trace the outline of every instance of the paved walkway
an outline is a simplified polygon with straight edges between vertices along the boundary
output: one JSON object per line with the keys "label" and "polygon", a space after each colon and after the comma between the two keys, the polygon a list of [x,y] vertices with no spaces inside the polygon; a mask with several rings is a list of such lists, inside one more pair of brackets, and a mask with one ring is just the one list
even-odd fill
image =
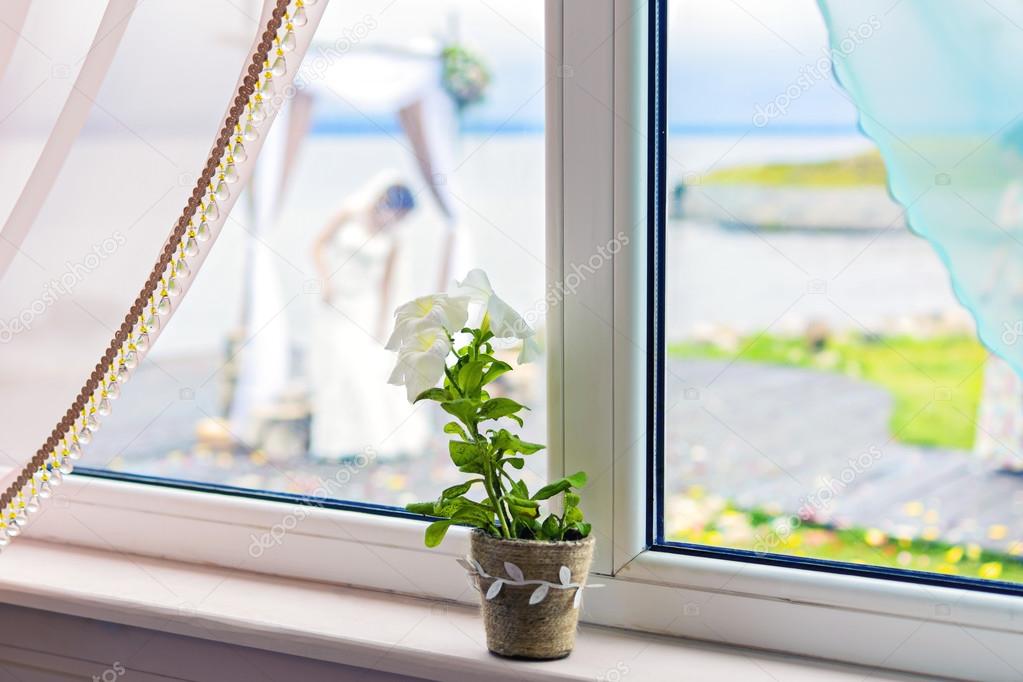
{"label": "paved walkway", "polygon": [[695,484],[733,501],[739,508],[764,507],[774,512],[795,513],[802,509],[812,512],[817,520],[843,526],[873,527],[895,535],[934,536],[951,543],[970,542],[1008,552],[1023,538],[1023,476],[1003,473],[966,452],[901,444],[891,440],[887,425],[893,401],[884,388],[836,374],[755,363],[671,360],[667,390],[666,447],[668,491],[682,491]]}
{"label": "paved walkway", "polygon": [[[666,430],[667,486],[669,494],[683,492],[696,485],[743,508],[762,507],[782,515],[809,509],[819,521],[913,536],[930,535],[952,543],[973,542],[1007,552],[1023,537],[1023,476],[1002,473],[965,452],[909,446],[891,441],[887,424],[893,401],[883,388],[833,373],[751,363],[691,360],[670,362]],[[363,472],[343,465],[314,462],[302,457],[276,462],[236,452],[192,451],[196,421],[218,412],[216,379],[208,381],[207,361],[181,361],[157,367],[151,364],[125,387],[117,412],[82,465],[101,466],[112,459],[113,467],[145,474],[296,492],[326,492],[336,497],[389,504],[432,498],[439,488],[461,479],[450,465],[443,442],[431,444],[431,453],[416,459],[376,464]],[[534,486],[542,480],[545,464],[542,454],[530,459],[528,477]],[[543,424],[534,419],[529,436],[542,441]],[[195,388],[194,393],[181,392],[182,386]],[[544,405],[533,404],[540,415]]]}

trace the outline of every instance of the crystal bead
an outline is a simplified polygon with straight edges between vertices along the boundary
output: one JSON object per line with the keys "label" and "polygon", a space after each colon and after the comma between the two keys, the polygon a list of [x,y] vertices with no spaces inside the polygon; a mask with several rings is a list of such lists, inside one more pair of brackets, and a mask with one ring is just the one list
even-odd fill
{"label": "crystal bead", "polygon": [[175,269],[177,276],[181,278],[186,279],[190,276],[191,272],[189,267],[184,259],[179,259],[175,265]]}
{"label": "crystal bead", "polygon": [[270,71],[264,75],[264,79],[259,91],[264,98],[265,99],[269,99],[274,94],[276,89],[273,79],[273,75]]}
{"label": "crystal bead", "polygon": [[198,254],[199,250],[198,244],[197,240],[193,237],[188,237],[185,242],[184,247],[184,251],[186,255],[191,256]]}
{"label": "crystal bead", "polygon": [[15,513],[13,517],[13,522],[18,525],[23,527],[28,521],[27,512],[23,501],[17,507]]}
{"label": "crystal bead", "polygon": [[108,397],[104,395],[100,400],[97,406],[97,411],[99,415],[104,416],[108,416],[111,412],[111,405],[110,401]]}
{"label": "crystal bead", "polygon": [[288,28],[285,33],[280,43],[281,49],[287,52],[293,51],[296,46],[296,41],[294,31],[290,28]]}
{"label": "crystal bead", "polygon": [[247,152],[241,139],[237,139],[236,143],[232,149],[232,155],[234,159],[238,162],[244,162],[247,158]]}
{"label": "crystal bead", "polygon": [[130,349],[124,353],[122,361],[128,370],[135,369],[139,363],[138,355],[135,349]]}
{"label": "crystal bead", "polygon": [[172,276],[167,283],[167,291],[170,295],[174,296],[178,296],[182,293],[182,289],[180,285],[176,276]]}
{"label": "crystal bead", "polygon": [[278,50],[278,54],[271,68],[272,75],[281,76],[287,72],[287,66],[285,58],[282,51]]}
{"label": "crystal bead", "polygon": [[21,533],[21,529],[16,522],[13,512],[8,518],[6,533],[10,538],[18,537]]}
{"label": "crystal bead", "polygon": [[165,316],[171,312],[171,301],[167,295],[162,295],[157,305],[156,309],[158,314],[162,316]]}
{"label": "crystal bead", "polygon": [[217,204],[213,197],[210,198],[204,209],[203,214],[205,219],[215,221],[219,216],[219,209]]}
{"label": "crystal bead", "polygon": [[129,371],[123,362],[118,365],[116,372],[116,377],[118,382],[122,384],[126,383],[130,377]]}
{"label": "crystal bead", "polygon": [[266,115],[265,108],[261,100],[262,99],[254,99],[249,105],[249,114],[254,123],[260,123],[266,119]]}
{"label": "crystal bead", "polygon": [[[239,178],[235,164],[233,161],[229,161],[226,165],[222,176],[225,181],[232,184],[237,182]],[[262,110],[262,105],[260,104],[260,110]]]}
{"label": "crystal bead", "polygon": [[148,350],[150,348],[151,342],[147,328],[144,325],[142,329],[135,338],[135,344],[138,350],[143,352]]}
{"label": "crystal bead", "polygon": [[147,328],[152,329],[156,329],[160,327],[159,317],[155,309],[155,305],[151,305],[144,318],[144,323]]}
{"label": "crystal bead", "polygon": [[301,27],[307,24],[308,20],[305,9],[302,5],[298,5],[292,18],[291,23],[296,27]]}
{"label": "crystal bead", "polygon": [[120,395],[120,387],[119,383],[115,380],[110,380],[107,384],[106,389],[107,397],[112,400],[117,399]]}
{"label": "crystal bead", "polygon": [[86,427],[89,431],[94,432],[98,431],[100,428],[100,424],[98,418],[95,414],[90,413],[86,419]]}
{"label": "crystal bead", "polygon": [[91,441],[91,430],[87,428],[88,424],[85,424],[86,428],[82,428],[78,430],[76,436],[80,444],[85,445],[89,444]]}
{"label": "crystal bead", "polygon": [[62,474],[67,475],[72,473],[74,468],[72,461],[68,458],[63,458],[59,466],[59,470]]}
{"label": "crystal bead", "polygon": [[222,173],[214,191],[215,198],[219,200],[227,200],[230,196],[228,185]]}
{"label": "crystal bead", "polygon": [[211,236],[211,231],[208,222],[204,219],[200,224],[196,230],[196,237],[200,242],[205,242],[209,240]]}
{"label": "crystal bead", "polygon": [[70,444],[67,449],[67,455],[73,460],[77,460],[81,459],[83,453],[81,448],[79,442],[73,440]]}
{"label": "crystal bead", "polygon": [[38,511],[40,507],[40,503],[39,498],[37,494],[33,494],[27,500],[25,509],[28,514],[32,514]]}
{"label": "crystal bead", "polygon": [[247,140],[251,141],[257,139],[259,135],[257,130],[251,122],[247,122],[243,130],[243,137]]}
{"label": "crystal bead", "polygon": [[51,462],[54,468],[52,468],[48,471],[50,478],[50,482],[51,486],[56,487],[62,484],[63,480],[63,477],[58,468]]}
{"label": "crystal bead", "polygon": [[40,499],[47,499],[51,497],[53,493],[52,487],[49,480],[45,480],[39,485],[38,492]]}

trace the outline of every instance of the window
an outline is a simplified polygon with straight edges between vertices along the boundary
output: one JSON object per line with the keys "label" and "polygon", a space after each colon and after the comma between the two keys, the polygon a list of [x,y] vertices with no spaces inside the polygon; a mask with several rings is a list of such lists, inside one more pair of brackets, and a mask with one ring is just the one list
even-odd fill
{"label": "window", "polygon": [[[779,544],[756,545],[757,537],[777,538],[803,498],[821,489],[815,469],[796,486],[772,467],[814,464],[790,445],[824,420],[851,443],[829,453],[823,474],[841,482],[848,456],[872,455],[846,487],[870,486],[900,453],[965,448],[964,431],[903,430],[903,440],[891,439],[902,400],[939,395],[912,370],[921,364],[945,386],[959,369],[933,362],[938,338],[915,317],[951,307],[929,248],[906,234],[877,185],[883,166],[853,126],[855,111],[824,74],[781,115],[756,116],[806,63],[773,33],[815,59],[824,40],[817,5],[675,0],[565,0],[543,3],[399,3],[334,3],[306,63],[315,76],[318,55],[408,55],[409,36],[451,37],[487,57],[493,77],[487,100],[462,112],[454,183],[433,187],[452,194],[482,262],[518,307],[543,312],[547,359],[516,390],[534,407],[532,427],[548,445],[548,475],[584,469],[591,475],[582,504],[598,538],[594,569],[606,587],[587,597],[583,617],[590,622],[961,678],[1012,678],[1017,667],[1020,607],[1011,592],[1009,558],[993,558],[989,523],[977,558],[966,537],[956,537],[939,509],[937,537],[901,541],[896,528],[871,520],[840,527],[835,517],[802,521]],[[405,123],[391,111],[359,106],[354,98],[314,92],[311,133],[294,159],[295,177],[267,231],[252,227],[262,196],[234,217],[174,323],[133,385],[164,399],[109,423],[118,460],[73,481],[66,505],[50,505],[35,523],[36,537],[468,602],[474,600],[454,559],[466,551],[468,535],[454,528],[440,549],[423,552],[421,523],[395,512],[409,497],[433,494],[448,471],[433,442],[391,461],[359,466],[358,452],[316,463],[300,426],[310,410],[308,352],[323,294],[310,260],[310,241],[379,170],[394,168],[408,183],[418,206],[402,227],[415,242],[402,298],[436,287],[421,266],[443,220],[429,180],[404,145]],[[232,334],[244,311],[267,301],[242,297],[243,284],[267,285],[252,273],[270,264],[286,297],[268,315],[286,342],[285,403],[256,438],[210,427],[230,412],[222,400],[238,382],[223,362],[252,349]],[[910,263],[934,282],[926,299],[870,289],[892,263]],[[768,404],[749,393],[787,386],[794,373],[814,386],[838,386],[840,391]],[[928,497],[894,498],[874,513],[904,515],[930,525]],[[819,541],[846,533],[864,553],[848,557]],[[957,360],[974,357],[977,344],[958,332],[947,341]],[[940,420],[961,404],[955,391],[923,412]],[[898,339],[877,333],[888,316],[910,320]],[[781,314],[798,298],[799,325]],[[369,371],[341,356],[334,369]],[[1002,575],[981,578],[982,567],[996,562]],[[852,409],[873,411],[871,420],[847,417]],[[982,354],[964,387],[984,372]],[[958,577],[939,572],[941,562],[960,568]],[[797,421],[782,419],[798,409],[813,416]],[[919,443],[921,433],[947,439],[941,443]],[[1003,488],[976,489],[996,500]],[[343,485],[322,475],[342,471]],[[899,408],[877,416],[883,401]],[[458,20],[437,10],[452,5]]]}
{"label": "window", "polygon": [[[863,566],[896,577],[1000,589],[1023,580],[1023,490],[1017,484],[1012,429],[1015,375],[977,341],[972,319],[953,293],[947,270],[930,243],[908,230],[905,212],[888,195],[884,162],[873,143],[858,130],[856,108],[831,75],[826,28],[815,3],[711,4],[687,0],[668,2],[666,225],[663,257],[663,459],[657,540],[670,546],[722,548],[713,554],[754,560],[787,557],[820,568]],[[884,30],[877,16],[858,35]]]}
{"label": "window", "polygon": [[[112,420],[103,439],[104,456],[89,461],[96,474],[255,494],[310,497],[397,507],[432,497],[462,477],[450,464],[441,412],[432,404],[408,405],[404,389],[386,384],[395,356],[384,348],[396,305],[429,292],[447,290],[473,267],[486,269],[499,293],[517,309],[530,311],[544,295],[544,91],[543,8],[538,4],[412,3],[338,2],[324,15],[298,78],[298,95],[275,124],[251,185],[231,215],[219,242],[176,317],[124,393],[133,410]],[[523,437],[544,442],[546,409],[543,364],[521,366],[499,388],[534,410]],[[530,460],[523,477],[534,487],[547,476],[544,454]],[[534,312],[531,319],[543,335],[543,317]]]}

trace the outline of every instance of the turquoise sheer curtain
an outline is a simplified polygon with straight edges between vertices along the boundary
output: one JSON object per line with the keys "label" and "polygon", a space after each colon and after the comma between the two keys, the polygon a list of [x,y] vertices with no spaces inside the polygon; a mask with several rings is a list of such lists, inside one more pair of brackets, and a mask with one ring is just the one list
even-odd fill
{"label": "turquoise sheer curtain", "polygon": [[[1018,374],[1023,374],[1023,0],[818,0],[829,31],[835,76],[859,111],[861,130],[877,144],[887,168],[890,192],[905,209],[911,229],[931,243],[946,264],[955,293],[974,316],[981,341],[1013,367]],[[914,272],[906,271],[904,286],[915,287]]]}

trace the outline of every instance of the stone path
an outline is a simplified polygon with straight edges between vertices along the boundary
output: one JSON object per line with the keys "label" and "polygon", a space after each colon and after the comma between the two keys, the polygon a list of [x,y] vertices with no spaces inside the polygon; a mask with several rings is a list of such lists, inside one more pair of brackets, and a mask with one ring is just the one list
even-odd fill
{"label": "stone path", "polygon": [[816,520],[841,526],[876,528],[892,535],[935,538],[954,543],[974,542],[998,551],[1021,551],[1023,535],[1023,476],[1005,473],[966,452],[901,444],[891,440],[887,425],[893,401],[888,393],[878,386],[831,373],[755,363],[695,360],[670,362],[666,422],[666,484],[669,493],[687,490],[692,484],[733,501],[740,508],[762,507],[770,511],[789,514],[805,510]]}
{"label": "stone path", "polygon": [[[954,543],[971,542],[1009,552],[1023,536],[1023,476],[1003,473],[965,452],[905,445],[891,440],[887,424],[893,400],[883,388],[833,373],[753,363],[691,360],[670,362],[666,411],[666,482],[669,496],[698,486],[743,508],[761,507],[782,515],[808,510],[817,521],[881,530],[892,535],[927,536]],[[449,464],[444,442],[432,443],[422,458],[374,464],[365,470],[299,458],[275,462],[237,452],[193,452],[195,422],[218,412],[216,379],[210,380],[209,362],[197,360],[148,367],[126,386],[117,406],[118,418],[110,421],[83,465],[104,466],[109,460],[114,468],[152,475],[298,493],[327,492],[333,497],[398,505],[416,499],[428,499],[460,477]],[[543,454],[531,458],[527,475],[534,486],[545,476]],[[542,441],[543,425],[534,419],[529,436]]]}

